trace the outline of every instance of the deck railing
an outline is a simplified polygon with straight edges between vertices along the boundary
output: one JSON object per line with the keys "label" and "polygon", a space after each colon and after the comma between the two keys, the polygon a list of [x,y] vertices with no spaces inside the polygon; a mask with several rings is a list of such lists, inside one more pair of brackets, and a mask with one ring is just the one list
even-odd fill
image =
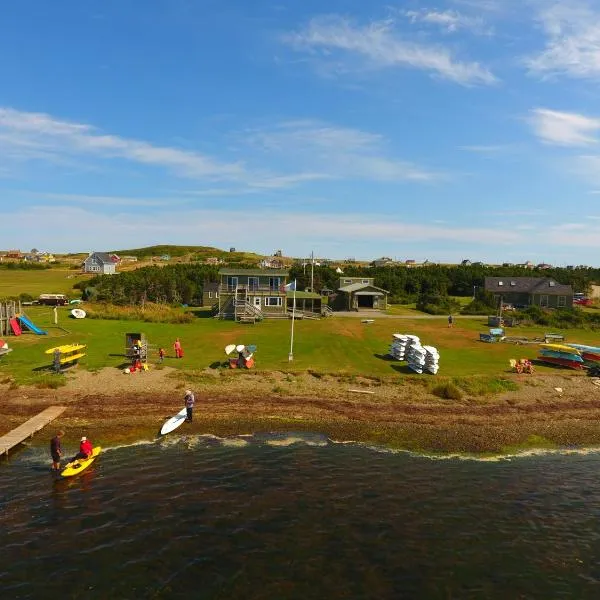
{"label": "deck railing", "polygon": [[265,285],[257,285],[259,286],[244,284],[239,284],[236,286],[224,284],[220,284],[219,288],[219,292],[232,294],[238,291],[245,291],[249,294],[255,293],[264,294],[285,294],[281,287]]}

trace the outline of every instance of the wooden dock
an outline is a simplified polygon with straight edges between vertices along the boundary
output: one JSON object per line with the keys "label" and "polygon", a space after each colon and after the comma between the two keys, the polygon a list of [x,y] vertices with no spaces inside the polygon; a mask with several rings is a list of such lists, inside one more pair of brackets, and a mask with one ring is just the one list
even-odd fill
{"label": "wooden dock", "polygon": [[51,406],[0,438],[0,455],[7,454],[10,450],[30,437],[40,430],[63,413],[67,407],[63,406]]}

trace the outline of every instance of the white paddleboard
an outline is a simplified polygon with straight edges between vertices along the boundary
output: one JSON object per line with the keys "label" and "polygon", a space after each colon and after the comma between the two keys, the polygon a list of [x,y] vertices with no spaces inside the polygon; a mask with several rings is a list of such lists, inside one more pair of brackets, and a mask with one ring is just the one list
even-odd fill
{"label": "white paddleboard", "polygon": [[185,420],[187,415],[187,411],[185,407],[178,413],[165,422],[160,430],[160,434],[163,435],[167,434],[173,431],[181,425]]}

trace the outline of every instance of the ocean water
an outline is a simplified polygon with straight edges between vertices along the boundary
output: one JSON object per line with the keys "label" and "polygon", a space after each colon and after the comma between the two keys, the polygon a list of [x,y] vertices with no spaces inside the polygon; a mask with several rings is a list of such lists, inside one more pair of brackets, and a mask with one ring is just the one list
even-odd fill
{"label": "ocean water", "polygon": [[87,472],[66,481],[51,476],[46,448],[25,448],[0,465],[0,598],[123,599],[153,598],[268,599],[451,599],[600,598],[600,454],[545,455],[490,462],[457,459],[437,460],[349,443],[334,443],[319,434],[268,434],[228,438],[172,436],[159,441],[107,449]]}

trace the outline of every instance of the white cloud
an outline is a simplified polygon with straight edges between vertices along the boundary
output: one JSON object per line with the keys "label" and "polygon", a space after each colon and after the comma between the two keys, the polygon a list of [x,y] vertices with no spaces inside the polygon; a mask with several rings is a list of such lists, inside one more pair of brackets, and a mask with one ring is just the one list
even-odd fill
{"label": "white cloud", "polygon": [[[258,209],[247,213],[243,219],[231,218],[238,213],[224,210],[186,210],[185,219],[176,210],[161,214],[161,218],[135,209],[129,210],[126,201],[121,209],[105,215],[91,208],[60,205],[56,206],[37,206],[14,210],[6,214],[6,223],[10,223],[10,231],[0,224],[0,235],[6,246],[44,246],[53,251],[82,251],[95,248],[110,249],[148,245],[157,242],[187,244],[200,243],[228,248],[234,241],[236,246],[261,251],[256,245],[268,240],[269,247],[284,247],[299,255],[312,244],[337,244],[348,248],[348,239],[358,244],[386,240],[400,239],[404,242],[451,242],[511,245],[522,240],[517,233],[499,228],[453,228],[446,224],[442,226],[408,223],[387,218],[370,218],[362,214],[333,214],[272,211]],[[32,221],[31,216],[34,212],[37,218]],[[71,223],[77,223],[79,227],[73,228]]]}
{"label": "white cloud", "polygon": [[244,140],[264,151],[278,156],[285,155],[292,161],[308,165],[310,170],[319,170],[323,175],[332,179],[344,178],[351,179],[363,179],[383,182],[402,181],[429,181],[443,178],[442,174],[419,166],[411,162],[388,156],[385,137],[353,128],[335,127],[329,124],[310,120],[299,120],[280,123],[268,129],[245,131]]}
{"label": "white cloud", "polygon": [[26,112],[0,107],[0,153],[7,160],[11,159],[16,161],[41,160],[60,162],[66,158],[81,157],[96,159],[122,159],[138,164],[163,168],[180,177],[212,181],[228,181],[242,183],[251,187],[274,189],[288,187],[304,182],[323,178],[317,173],[299,173],[281,174],[273,173],[269,170],[251,169],[241,162],[224,162],[199,153],[166,146],[154,145],[144,141],[103,134],[91,125],[70,122],[58,119],[46,114]]}
{"label": "white cloud", "polygon": [[456,10],[447,10],[443,11],[435,10],[422,9],[420,10],[408,10],[402,13],[414,24],[421,23],[438,26],[443,32],[450,33],[455,33],[462,30],[470,32],[479,35],[491,35],[492,29],[487,26],[483,18],[479,16],[472,16],[464,14]]}
{"label": "white cloud", "polygon": [[364,26],[357,25],[344,17],[335,16],[313,18],[303,30],[283,35],[283,41],[297,50],[312,53],[320,53],[320,58],[329,61],[335,61],[337,55],[345,64],[347,69],[357,69],[411,68],[427,71],[439,77],[463,85],[485,84],[490,85],[497,81],[495,76],[487,69],[476,62],[462,62],[454,58],[451,50],[439,45],[428,45],[406,39],[397,29],[393,20],[374,21]]}
{"label": "white cloud", "polygon": [[557,145],[570,146],[582,146],[596,144],[598,140],[596,135],[600,128],[600,119],[588,117],[580,114],[556,111],[542,108],[531,110],[530,122],[536,135],[544,142]]}
{"label": "white cloud", "polygon": [[600,9],[588,2],[573,0],[564,0],[560,2],[544,3],[538,15],[538,20],[546,36],[546,46],[542,52],[528,59],[526,63],[531,72],[543,75],[564,75],[576,78],[585,78],[596,79],[600,74]]}

